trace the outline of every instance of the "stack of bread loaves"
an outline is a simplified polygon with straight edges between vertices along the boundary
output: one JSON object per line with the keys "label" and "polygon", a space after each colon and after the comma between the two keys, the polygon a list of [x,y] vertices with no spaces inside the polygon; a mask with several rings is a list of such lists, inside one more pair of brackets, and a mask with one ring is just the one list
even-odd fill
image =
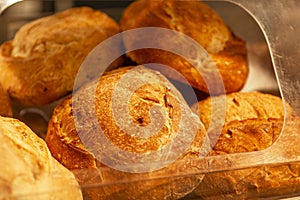
{"label": "stack of bread loaves", "polygon": [[[4,43],[0,46],[0,115],[13,117],[10,99],[24,105],[37,106],[51,103],[63,97],[72,92],[77,72],[82,62],[92,49],[99,43],[120,31],[119,25],[105,13],[86,7],[73,8],[57,14],[36,20],[21,27],[12,40]],[[1,153],[0,199],[82,199],[82,195],[77,181],[72,173],[53,158],[45,142],[34,133],[23,123],[12,118],[0,118]],[[110,67],[114,67],[122,63],[124,59],[120,58],[113,62]],[[121,51],[123,47],[121,43],[116,47]]]}
{"label": "stack of bread loaves", "polygon": [[[300,168],[298,164],[285,164],[278,166],[263,166],[226,172],[208,173],[198,173],[204,157],[264,150],[273,145],[279,137],[282,126],[286,125],[288,131],[294,133],[300,124],[289,124],[284,122],[285,117],[300,123],[299,118],[293,114],[292,108],[283,102],[279,97],[258,92],[240,92],[247,80],[248,70],[246,42],[233,33],[217,13],[205,4],[196,0],[185,1],[173,0],[138,0],[130,4],[123,12],[119,25],[105,13],[86,7],[72,8],[56,14],[36,20],[22,27],[11,41],[7,41],[0,46],[0,115],[12,116],[9,100],[11,98],[25,105],[38,106],[61,100],[55,108],[49,121],[45,141],[39,138],[23,123],[15,119],[0,117],[0,139],[5,142],[1,146],[0,168],[5,171],[0,176],[0,198],[13,197],[26,197],[38,199],[163,199],[180,199],[193,192],[202,199],[239,199],[265,197],[275,195],[283,195],[300,191]],[[79,70],[83,63],[93,65],[110,55],[93,56],[93,62],[85,62],[89,57],[89,53],[100,43],[124,31],[115,48],[121,56],[107,66],[99,66],[103,74],[83,72],[83,84],[76,85]],[[172,84],[177,81],[181,82],[191,88],[213,96],[197,102],[191,109],[180,90]],[[160,48],[136,48],[142,44],[151,43],[151,47],[164,46],[180,49],[185,37],[198,44],[204,52],[198,52],[199,48],[184,49],[191,60]],[[129,34],[131,30],[140,30],[147,27],[171,30],[180,34],[170,39],[163,34],[149,42],[151,32],[135,37]],[[225,108],[225,114],[213,112],[213,106]],[[296,148],[295,133],[289,136],[294,140],[290,147]],[[123,55],[130,60],[130,66],[126,66]],[[220,120],[216,127],[211,126],[213,120]],[[168,66],[160,68],[156,66]]]}
{"label": "stack of bread loaves", "polygon": [[[191,192],[202,180],[203,175],[176,177],[176,174],[189,174],[197,168],[199,154],[205,135],[205,131],[202,124],[191,111],[178,91],[162,74],[140,65],[141,66],[123,67],[107,73],[100,78],[86,85],[56,107],[49,124],[46,141],[54,157],[75,173],[81,185],[90,186],[84,189],[85,195],[91,199],[178,199]],[[246,63],[246,54],[245,43],[234,35],[219,17],[210,8],[199,2],[194,1],[186,3],[189,8],[197,9],[203,11],[203,17],[207,13],[212,17],[212,24],[203,19],[204,28],[210,28],[215,21],[220,26],[211,32],[217,31],[216,38],[210,38],[209,44],[205,44],[206,38],[200,38],[199,42],[211,53],[219,56],[215,61],[223,57],[233,63],[231,72],[226,71],[229,66],[218,64],[217,67],[227,73],[233,72],[232,77],[222,73],[223,79],[230,78],[238,81],[231,85],[232,81],[227,79],[227,92],[239,90],[244,84],[248,71]],[[137,25],[127,27],[127,23],[136,21],[142,23],[142,27],[153,26],[153,24],[147,24],[148,20],[158,21],[156,19],[143,14],[151,11],[164,12],[163,8],[178,15],[168,21],[172,22],[183,13],[176,13],[178,6],[184,6],[176,1],[136,1],[124,11],[121,23],[122,30],[126,30],[141,27]],[[155,62],[167,65],[182,73],[193,86],[208,92],[205,84],[200,74],[191,74],[194,67],[177,57],[168,57],[154,50],[136,55],[132,52],[127,54],[131,59],[139,64]],[[140,168],[137,155],[144,155],[142,159],[149,171]],[[163,112],[162,118],[152,112],[152,107],[160,107]],[[130,43],[137,43],[133,38],[133,41],[124,40],[126,48],[130,49]],[[117,159],[125,157],[127,166],[119,169],[123,162]],[[141,137],[139,132],[145,132],[150,127],[150,135]],[[168,165],[156,168],[157,164],[162,165],[171,159],[175,160]],[[123,151],[130,152],[133,157],[127,157],[123,155]],[[157,155],[154,162],[145,155]],[[194,35],[200,35],[202,30],[195,30]],[[140,86],[139,80],[150,82]],[[126,81],[122,80],[129,74],[133,74]],[[165,148],[169,149],[166,157],[163,153]],[[199,23],[194,19],[190,16],[191,23]],[[181,146],[187,145],[187,149],[182,152]],[[191,14],[189,9],[184,9],[184,13]],[[178,27],[186,23],[178,21]],[[115,146],[122,151],[118,151],[110,146]],[[158,4],[153,8],[147,4]],[[166,76],[170,75],[166,71],[162,71]],[[142,41],[148,38],[137,38]],[[116,95],[118,101],[113,101]],[[110,143],[105,142],[108,137]],[[111,162],[107,162],[106,155]],[[176,158],[170,155],[179,155]],[[212,36],[209,32],[206,36]],[[156,41],[162,41],[158,37]],[[213,46],[219,46],[216,50]],[[240,51],[234,50],[240,47]],[[151,60],[143,60],[148,57]],[[219,73],[213,69],[213,73]],[[227,36],[223,40],[223,35]],[[83,108],[78,110],[78,106]],[[183,128],[183,133],[179,130]],[[101,133],[105,137],[100,137]]]}

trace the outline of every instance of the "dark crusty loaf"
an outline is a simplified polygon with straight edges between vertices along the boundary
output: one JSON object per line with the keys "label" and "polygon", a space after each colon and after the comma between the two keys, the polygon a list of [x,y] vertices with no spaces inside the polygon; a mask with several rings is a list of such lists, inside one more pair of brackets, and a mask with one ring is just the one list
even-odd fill
{"label": "dark crusty loaf", "polygon": [[11,102],[10,98],[8,94],[1,85],[0,83],[0,115],[2,116],[6,116],[11,117],[13,115],[12,110]]}
{"label": "dark crusty loaf", "polygon": [[[107,73],[97,81],[90,83],[79,90],[71,97],[63,101],[55,110],[49,123],[46,141],[54,157],[75,173],[82,186],[87,187],[91,185],[100,187],[91,187],[86,190],[88,197],[93,199],[177,199],[192,191],[202,179],[202,175],[198,176],[176,177],[180,174],[186,174],[197,167],[193,159],[197,159],[202,145],[205,133],[204,128],[198,117],[194,115],[180,94],[165,77],[158,72],[148,69],[142,66],[123,67]],[[118,153],[110,150],[99,159],[95,153],[99,150],[106,150],[111,148],[110,144],[105,143],[95,136],[101,134],[97,126],[101,127],[103,133],[113,146],[117,146],[122,151],[134,153],[132,157],[126,157],[127,171],[109,166],[100,160],[107,155],[113,162]],[[157,165],[163,165],[164,155],[160,151],[174,141],[178,142],[167,153],[170,158],[174,155],[178,156],[178,161],[172,162],[162,168],[139,171],[127,172],[136,167],[136,155],[150,155],[154,152],[159,152],[152,163],[146,159],[145,168]],[[128,125],[126,119],[134,123],[138,128],[154,125],[159,126],[157,119],[163,123],[154,135],[148,137],[140,136],[137,129],[128,134],[126,129]],[[165,120],[150,116],[158,111],[150,110],[157,106],[162,109]],[[88,137],[87,141],[98,143],[100,146],[87,147],[87,143],[82,142],[84,137]],[[84,111],[79,111],[74,108],[74,99],[78,99]],[[114,94],[119,83],[118,94],[122,95],[117,98],[117,102],[113,102]],[[76,125],[75,115],[79,117],[83,124]],[[188,143],[186,151],[181,153],[180,147],[184,145]],[[131,117],[115,116],[126,112]],[[124,81],[123,78],[133,72],[132,77]],[[148,80],[145,84],[139,85],[138,80]],[[113,112],[113,106],[117,106],[117,113]],[[92,99],[87,98],[88,94],[92,94]],[[125,101],[125,108],[120,104]],[[124,95],[130,97],[127,101]],[[87,151],[94,148],[94,152]],[[118,165],[123,164],[115,160]],[[93,108],[96,112],[93,116]],[[152,132],[156,129],[152,126]],[[180,133],[181,127],[184,131]],[[122,181],[127,183],[121,185]],[[97,118],[93,122],[93,117]],[[169,176],[173,178],[165,178]],[[138,182],[135,180],[143,180]]]}
{"label": "dark crusty loaf", "polygon": [[[220,74],[223,80],[226,92],[240,91],[246,81],[248,75],[247,56],[246,44],[243,40],[234,35],[221,18],[210,7],[199,1],[194,0],[188,1],[166,0],[148,1],[150,0],[140,0],[134,2],[125,9],[120,24],[122,30],[127,30],[144,27],[158,27],[170,29],[185,34],[201,45],[207,52],[216,65],[217,69],[206,63],[202,63],[202,74],[199,74],[193,65],[198,62],[202,62],[201,58],[196,56],[202,52],[197,52],[195,47],[183,50],[185,54],[190,56],[191,60],[186,60],[181,57],[169,52],[164,51],[160,49],[141,49],[127,53],[131,59],[139,64],[150,63],[160,63],[172,67],[185,77],[193,87],[203,91],[216,94],[223,92],[223,88],[222,83],[215,84],[216,77]],[[172,36],[165,36],[160,35],[155,41],[151,41],[152,45],[167,47],[177,48],[181,49],[184,42],[180,36],[172,38],[172,43],[165,44]],[[124,37],[125,48],[132,49],[140,44],[147,44],[147,40],[155,33],[145,32],[145,34],[139,37]],[[174,79],[182,80],[174,71],[162,70],[164,74]],[[206,84],[210,84],[209,88]]]}
{"label": "dark crusty loaf", "polygon": [[3,117],[0,117],[0,141],[1,139],[0,151],[1,155],[0,160],[0,167],[1,171],[0,176],[0,199],[36,199],[41,200],[56,199],[60,200],[71,199],[78,200],[82,199],[81,191],[77,182],[73,174],[54,159],[49,151],[45,142],[34,133],[23,123],[16,119]]}
{"label": "dark crusty loaf", "polygon": [[[287,143],[290,149],[290,156],[294,155],[299,152],[297,134],[300,127],[300,118],[291,115],[291,109],[287,104],[285,111],[281,98],[267,94],[256,92],[251,92],[247,93],[235,93],[227,95],[225,108],[226,114],[223,127],[220,135],[212,131],[208,133],[211,140],[216,142],[212,147],[212,151],[208,153],[211,156],[223,154],[258,151],[272,146],[278,138],[283,126],[284,115],[288,119],[285,124],[285,132],[288,132]],[[204,199],[237,199],[260,198],[292,194],[300,191],[300,167],[299,163],[284,163],[286,164],[268,165],[224,172],[219,172],[207,174],[194,192]],[[207,128],[210,126],[210,118],[211,100],[210,98],[199,103],[199,110],[201,118]],[[216,99],[221,97],[212,97]]]}
{"label": "dark crusty loaf", "polygon": [[[70,8],[65,11],[49,16],[38,19],[25,25],[19,29],[13,40],[3,43],[0,48],[0,81],[11,96],[25,104],[34,105],[43,105],[54,101],[71,92],[78,69],[85,58],[96,45],[113,35],[119,33],[120,29],[118,24],[108,16],[100,11],[97,11],[87,7]],[[118,60],[111,65],[118,65],[123,60]],[[120,43],[120,52],[122,47]]]}

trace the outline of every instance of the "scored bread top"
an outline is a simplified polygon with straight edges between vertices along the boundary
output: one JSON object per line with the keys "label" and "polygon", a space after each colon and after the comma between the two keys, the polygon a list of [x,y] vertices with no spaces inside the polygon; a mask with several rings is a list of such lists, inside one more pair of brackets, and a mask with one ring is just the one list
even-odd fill
{"label": "scored bread top", "polygon": [[[112,71],[105,74],[100,78],[98,84],[96,80],[86,85],[81,89],[76,92],[73,96],[66,99],[54,109],[53,115],[50,121],[47,134],[46,141],[50,142],[50,148],[54,154],[57,148],[53,148],[51,142],[51,138],[58,136],[63,143],[84,153],[89,154],[85,146],[80,139],[78,132],[83,129],[84,134],[89,135],[102,134],[96,132],[98,124],[107,137],[113,144],[126,151],[141,153],[145,153],[153,151],[158,151],[177,137],[177,134],[182,127],[188,128],[186,132],[186,141],[193,139],[187,137],[190,131],[199,129],[203,131],[203,125],[199,124],[182,124],[180,123],[189,121],[181,117],[185,117],[193,122],[198,121],[194,114],[190,111],[183,98],[170,82],[159,73],[140,66],[137,67],[123,67]],[[122,76],[135,68],[139,68],[136,75],[151,82],[140,87],[136,90],[132,90],[124,87],[119,90],[123,95],[123,99],[117,99],[118,102],[113,102],[113,93]],[[127,112],[130,116],[129,120],[132,120],[134,124],[140,127],[146,126],[152,123],[156,126],[161,126],[159,131],[152,136],[148,137],[139,136],[138,133],[126,133],[126,127],[125,118],[115,116],[114,109],[119,113]],[[162,125],[154,118],[151,119],[151,107],[156,106],[161,106],[164,117],[160,119],[165,123]],[[79,106],[85,107],[84,112],[75,110],[73,106],[74,97],[79,102]],[[70,161],[70,167],[74,167],[72,159],[60,157],[61,161],[67,166]],[[125,108],[117,103],[127,100],[124,98],[127,95],[131,96]],[[80,117],[80,121],[89,123],[78,125],[75,117]],[[96,120],[92,121],[93,113],[96,113]],[[183,109],[185,109],[189,115],[184,115]],[[86,94],[93,94],[92,99]],[[77,164],[82,163],[79,160]],[[199,144],[203,141],[198,141]]]}
{"label": "scored bread top", "polygon": [[224,122],[226,124],[233,121],[240,121],[250,119],[271,119],[269,118],[283,119],[285,113],[287,116],[291,114],[291,108],[288,104],[284,104],[281,98],[277,96],[272,95],[254,91],[255,92],[239,92],[228,94],[225,96],[214,96],[201,101],[196,104],[192,108],[194,112],[199,113],[199,117],[207,129],[210,124],[211,117],[213,109],[216,109],[217,107],[222,108],[225,115]]}
{"label": "scored bread top", "polygon": [[[117,183],[108,187],[99,187],[94,189],[87,189],[88,196],[92,199],[103,199],[107,198],[118,199],[136,199],[140,198],[149,199],[162,199],[166,197],[179,198],[190,192],[202,180],[203,175],[185,177],[176,179],[167,178],[175,174],[188,173],[197,168],[196,161],[202,146],[205,133],[204,128],[197,116],[193,114],[183,98],[167,79],[158,72],[142,66],[124,67],[106,73],[100,78],[79,89],[73,96],[63,101],[54,111],[49,124],[46,141],[53,156],[68,168],[76,172],[80,182],[83,186],[90,185]],[[101,161],[105,155],[114,161],[119,166],[112,166]],[[137,162],[142,154],[142,165],[150,171],[139,171]],[[126,168],[132,170],[131,173],[117,167],[125,164]],[[172,158],[172,156],[178,157],[166,166],[165,162]],[[143,135],[149,126],[152,135]],[[121,152],[114,152],[111,146],[121,149]],[[185,152],[180,152],[181,146],[187,145]],[[139,80],[145,80],[148,82],[140,86]],[[162,112],[163,118],[157,117],[156,113]],[[127,126],[138,126],[131,131]],[[129,182],[126,184],[116,184],[121,181]],[[118,161],[120,154],[125,160]],[[96,136],[104,133],[102,139]],[[76,109],[76,104],[84,109]],[[104,142],[106,137],[111,143]],[[154,160],[148,158],[154,154]],[[107,154],[100,154],[104,149]],[[90,142],[97,146],[89,146]],[[126,153],[130,153],[131,157],[127,157]],[[157,105],[161,110],[155,110]],[[166,149],[166,155],[161,150]],[[82,123],[75,122],[79,119]],[[137,182],[133,180],[144,180]],[[124,113],[130,116],[125,117]],[[100,126],[103,132],[99,131]],[[125,101],[125,106],[121,104]],[[128,120],[133,124],[128,124]]]}

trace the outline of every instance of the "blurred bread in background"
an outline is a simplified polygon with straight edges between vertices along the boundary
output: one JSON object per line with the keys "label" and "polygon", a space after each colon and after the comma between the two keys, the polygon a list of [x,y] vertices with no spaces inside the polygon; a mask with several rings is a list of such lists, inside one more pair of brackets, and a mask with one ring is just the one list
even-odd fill
{"label": "blurred bread in background", "polygon": [[[71,8],[61,12],[45,17],[40,18],[22,26],[18,31],[13,39],[4,43],[0,47],[0,82],[11,97],[27,105],[42,105],[50,103],[72,92],[75,79],[79,68],[85,58],[96,45],[111,36],[120,32],[119,25],[111,18],[103,12],[87,7],[80,7],[76,8]],[[111,66],[116,66],[122,63],[123,59],[117,59]],[[121,52],[122,45],[120,40],[119,48]]]}
{"label": "blurred bread in background", "polygon": [[[179,55],[162,49],[152,48],[139,49],[134,51],[128,52],[128,55],[131,59],[139,64],[150,63],[160,63],[173,68],[188,80],[189,84],[198,89],[207,93],[216,94],[224,93],[224,91],[228,93],[238,91],[243,87],[247,79],[248,74],[247,51],[245,41],[234,34],[217,13],[204,3],[196,0],[188,1],[164,0],[153,1],[145,0],[132,2],[124,11],[120,23],[121,29],[124,31],[137,28],[150,27],[157,27],[169,29],[185,34],[195,41],[205,49],[208,54],[206,58],[200,58],[202,53],[194,45],[186,49],[182,47],[186,42],[182,40],[183,37],[170,38],[170,35],[158,35],[154,42],[151,39],[151,46],[170,47],[177,50],[182,48],[183,54],[188,55],[188,60]],[[155,33],[148,32],[140,37],[124,37],[124,44],[126,49],[132,49],[142,44],[147,44],[147,40]],[[177,74],[167,70],[161,70],[165,75],[173,79],[183,81]],[[199,66],[200,70],[196,70],[195,66]],[[170,40],[172,40],[172,43],[166,43]],[[217,81],[221,77],[222,81]]]}

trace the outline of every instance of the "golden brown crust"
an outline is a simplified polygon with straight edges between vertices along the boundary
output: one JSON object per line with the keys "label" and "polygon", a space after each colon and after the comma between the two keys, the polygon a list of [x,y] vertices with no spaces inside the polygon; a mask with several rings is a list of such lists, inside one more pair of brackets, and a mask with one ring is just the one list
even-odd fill
{"label": "golden brown crust", "polygon": [[[136,51],[129,52],[128,54],[131,59],[139,64],[150,63],[160,63],[174,68],[186,78],[192,86],[205,92],[217,94],[223,91],[221,86],[212,84],[215,76],[219,73],[222,77],[224,84],[227,93],[238,91],[242,88],[246,81],[248,74],[247,54],[246,45],[244,41],[233,34],[224,22],[213,10],[203,3],[196,1],[178,1],[174,0],[160,1],[139,0],[133,3],[124,10],[120,24],[122,30],[129,30],[134,28],[147,27],[159,27],[171,29],[185,34],[193,39],[201,45],[208,53],[211,58],[215,63],[219,71],[215,68],[209,67],[210,72],[205,75],[205,79],[196,71],[194,66],[186,60],[169,52],[163,51],[159,49],[140,49]],[[137,41],[147,41],[147,34],[141,38],[124,38],[125,47],[131,49]],[[162,72],[173,79],[182,80],[173,73],[168,71]],[[164,38],[157,38],[158,43],[164,42]],[[211,80],[209,88],[205,80]],[[174,42],[179,42],[180,38],[174,38]],[[196,52],[191,51],[191,56]]]}
{"label": "golden brown crust", "polygon": [[[75,77],[82,62],[91,50],[99,43],[111,36],[118,33],[120,29],[117,23],[105,14],[87,7],[82,7],[78,8],[73,8],[54,15],[38,19],[23,26],[16,34],[12,41],[8,41],[1,45],[0,50],[0,65],[1,69],[0,80],[4,87],[12,97],[17,99],[26,104],[39,105],[49,103],[60,98],[68,93],[72,91]],[[118,60],[114,65],[120,64],[121,60]],[[122,48],[120,43],[120,50]]]}
{"label": "golden brown crust", "polygon": [[0,115],[3,116],[12,117],[13,114],[12,109],[10,98],[8,94],[1,85],[0,83]]}
{"label": "golden brown crust", "polygon": [[[96,189],[87,189],[88,196],[94,199],[137,199],[141,198],[146,199],[179,198],[190,192],[199,182],[203,175],[180,178],[164,178],[176,174],[181,174],[197,167],[192,159],[182,163],[182,160],[190,158],[197,158],[202,145],[205,132],[202,126],[192,113],[182,98],[176,90],[163,76],[158,73],[140,66],[135,67],[125,67],[112,71],[101,77],[99,81],[88,84],[76,92],[73,97],[65,100],[61,105],[56,108],[49,124],[46,141],[52,154],[56,158],[68,168],[73,170],[82,185],[110,185],[107,187],[100,187]],[[155,152],[163,148],[175,138],[179,128],[180,119],[183,115],[182,107],[190,116],[186,117],[195,124],[189,124],[190,128],[185,130],[180,137],[183,143],[192,137],[191,132],[195,130],[195,138],[192,138],[190,146],[184,154],[180,158],[181,162],[175,162],[164,168],[152,172],[138,173],[130,173],[111,168],[105,165],[86,149],[87,147],[81,142],[83,135],[90,136],[90,140],[95,140],[95,132],[99,125],[106,137],[115,145],[127,152],[133,152],[139,154]],[[113,96],[117,86],[121,81],[132,70],[143,79],[150,81],[152,84],[145,84],[136,89],[124,86],[118,91],[119,93],[130,94],[130,99],[126,104],[129,109],[129,113],[134,124],[141,128],[156,122],[149,120],[149,113],[152,106],[160,106],[166,114],[165,122],[160,130],[153,136],[148,137],[148,140],[142,137],[137,137],[128,134],[120,127],[124,128],[123,123],[125,119],[121,117],[114,118],[116,114],[112,112]],[[73,107],[75,99],[79,100],[81,106],[85,107],[85,112],[80,112]],[[75,126],[75,116],[80,116],[84,122],[90,122]],[[91,113],[94,105],[95,105],[97,120],[93,122]],[[122,106],[116,104],[118,113],[123,113],[127,111]],[[134,167],[134,163],[135,157],[128,159],[128,165]],[[130,79],[130,85],[139,84],[132,76]],[[95,92],[95,98],[89,99],[86,94],[90,94]],[[109,149],[109,144],[101,143],[101,147]],[[114,152],[109,151],[108,153],[113,160],[114,158]],[[129,183],[125,184],[118,184],[121,180]],[[81,168],[89,169],[85,171],[77,171]],[[134,182],[134,180],[144,180],[141,182]],[[96,85],[96,92],[92,90]],[[77,133],[81,131],[81,138]],[[120,120],[118,126],[116,120]],[[119,99],[120,102],[126,99]]]}
{"label": "golden brown crust", "polygon": [[0,117],[0,137],[2,144],[0,147],[1,156],[0,161],[1,172],[0,179],[0,199],[12,199],[25,196],[29,198],[40,199],[82,199],[80,188],[73,174],[55,160],[51,155],[45,142],[31,131],[26,125],[18,120],[10,118]]}
{"label": "golden brown crust", "polygon": [[[289,117],[292,113],[291,107],[287,104],[285,104],[285,108],[281,98],[273,95],[256,92],[238,92],[230,94],[212,97],[203,100],[192,106],[192,110],[196,113],[198,113],[201,121],[207,130],[211,130],[208,133],[214,154],[217,152],[221,154],[228,153],[246,152],[264,149],[270,146],[276,139],[280,130],[276,125],[276,123],[282,124],[285,116]],[[223,123],[216,123],[217,120]],[[213,115],[217,115],[217,117],[213,117]]]}
{"label": "golden brown crust", "polygon": [[291,114],[291,108],[287,103],[285,109],[281,98],[273,95],[259,92],[237,92],[235,93],[228,94],[225,96],[221,95],[221,96],[210,97],[197,103],[198,104],[193,105],[192,110],[197,113],[199,113],[200,119],[203,123],[207,129],[210,125],[211,117],[213,109],[217,109],[211,106],[219,107],[224,113],[224,123],[227,124],[233,121],[241,121],[251,119],[283,119],[285,112],[287,116]]}
{"label": "golden brown crust", "polygon": [[[290,195],[296,195],[300,190],[300,175],[299,171],[300,167],[300,162],[285,162],[287,163],[268,164],[257,167],[253,167],[245,169],[234,170],[226,172],[218,172],[207,175],[203,180],[200,185],[193,191],[204,199],[238,199],[274,198],[282,197]],[[283,148],[289,147],[288,155],[284,155],[288,159],[297,156],[299,152],[299,138],[298,134],[300,129],[300,121],[299,117],[293,117],[285,123],[285,128],[284,130],[288,135],[285,142],[280,146]],[[270,122],[265,121],[260,128],[263,130],[256,129],[256,131],[265,131],[266,134],[274,135],[278,136],[284,123],[274,120]],[[253,148],[246,149],[246,151],[263,149],[266,143],[258,148],[259,149]],[[234,143],[231,145],[222,147],[222,153],[226,149],[233,147]],[[211,154],[220,154],[220,152],[215,151]],[[239,143],[247,144],[245,141]],[[239,149],[234,149],[237,153]]]}
{"label": "golden brown crust", "polygon": [[[284,111],[283,103],[280,97],[256,92],[249,92],[247,93],[233,93],[226,96],[224,108],[226,113],[223,126],[220,135],[212,129],[208,134],[211,141],[216,141],[208,155],[215,155],[256,151],[262,150],[272,146],[277,139],[282,130],[284,117],[292,121],[296,121],[300,122],[298,117],[292,117],[290,105],[286,105],[286,114]],[[300,189],[300,178],[290,168],[299,168],[299,164],[288,163],[286,164],[278,164],[275,166],[269,165],[225,172],[219,172],[207,174],[203,180],[195,190],[195,193],[205,199],[245,199],[249,198],[273,196],[292,193]],[[211,110],[211,97],[199,103],[199,115],[207,129],[210,123]],[[293,133],[294,126],[287,122],[285,131]],[[290,135],[291,149],[294,144],[294,136]],[[298,151],[290,151],[294,155]],[[290,190],[287,188],[295,184]],[[295,126],[299,128],[299,123]],[[216,99],[221,97],[212,97]]]}

